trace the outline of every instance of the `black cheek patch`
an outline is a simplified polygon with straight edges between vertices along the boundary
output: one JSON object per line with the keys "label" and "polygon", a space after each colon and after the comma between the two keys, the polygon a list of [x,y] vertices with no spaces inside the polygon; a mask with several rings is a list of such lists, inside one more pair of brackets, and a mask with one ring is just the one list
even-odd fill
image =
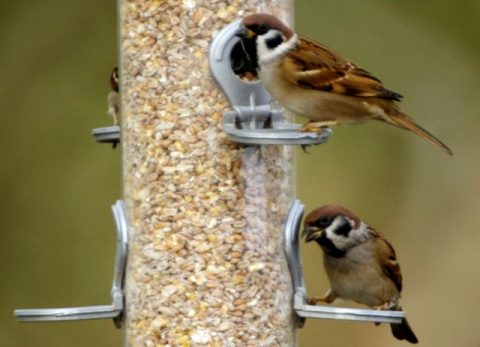
{"label": "black cheek patch", "polygon": [[279,34],[278,34],[273,37],[266,40],[266,44],[269,49],[273,49],[278,46],[283,42],[283,39],[281,35]]}
{"label": "black cheek patch", "polygon": [[336,247],[332,241],[325,236],[325,234],[323,234],[320,238],[316,240],[317,242],[322,248],[326,254],[333,257],[338,258],[344,257],[346,254],[346,252],[341,250]]}
{"label": "black cheek patch", "polygon": [[336,229],[334,230],[335,234],[346,237],[348,237],[349,234],[352,229],[351,225],[347,222],[344,223]]}

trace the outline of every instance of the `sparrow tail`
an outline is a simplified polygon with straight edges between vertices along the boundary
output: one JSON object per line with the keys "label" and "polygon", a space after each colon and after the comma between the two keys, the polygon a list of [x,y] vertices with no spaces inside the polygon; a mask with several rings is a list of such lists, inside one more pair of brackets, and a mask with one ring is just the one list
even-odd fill
{"label": "sparrow tail", "polygon": [[399,324],[391,324],[391,328],[393,336],[397,339],[400,340],[405,340],[413,344],[417,344],[418,340],[406,319],[403,319],[401,323]]}
{"label": "sparrow tail", "polygon": [[417,124],[405,114],[397,110],[396,114],[390,116],[386,121],[391,124],[404,129],[409,130],[431,143],[439,147],[449,155],[454,155],[450,148],[421,126]]}

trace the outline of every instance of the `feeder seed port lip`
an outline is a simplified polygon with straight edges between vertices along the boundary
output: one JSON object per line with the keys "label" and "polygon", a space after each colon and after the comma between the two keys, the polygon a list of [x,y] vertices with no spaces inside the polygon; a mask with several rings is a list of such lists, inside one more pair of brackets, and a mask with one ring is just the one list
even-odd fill
{"label": "feeder seed port lip", "polygon": [[92,134],[97,142],[102,143],[118,143],[120,140],[120,126],[116,125],[117,126],[111,126],[105,127],[95,128],[92,130]]}
{"label": "feeder seed port lip", "polygon": [[296,198],[290,205],[285,225],[285,249],[294,287],[294,291],[293,306],[298,318],[298,326],[302,327],[306,318],[333,319],[385,323],[401,323],[405,317],[405,313],[401,311],[362,309],[338,307],[314,305],[307,305],[307,294],[304,280],[301,260],[299,254],[299,231],[304,212],[304,205]]}
{"label": "feeder seed port lip", "polygon": [[293,127],[284,128],[262,129],[255,129],[254,131],[241,129],[236,128],[236,124],[229,124],[224,122],[223,127],[224,130],[232,141],[248,144],[273,144],[280,145],[284,144],[293,145],[304,145],[319,144],[327,141],[331,133],[331,129],[327,128],[320,134],[314,133],[302,133],[297,130],[300,125],[283,122],[289,125],[293,125]]}
{"label": "feeder seed port lip", "polygon": [[306,295],[301,291],[296,291],[294,299],[294,308],[298,316],[305,318],[329,319],[346,320],[380,323],[401,323],[405,317],[405,313],[402,311],[384,311],[368,309],[362,309],[338,307],[331,307],[306,304]]}
{"label": "feeder seed port lip", "polygon": [[[225,111],[222,127],[232,141],[247,144],[305,145],[314,145],[326,142],[331,134],[331,129],[326,129],[320,133],[303,132],[299,131],[301,125],[288,122],[279,110],[271,107],[272,98],[260,81],[246,81],[239,78],[232,70],[230,57],[233,47],[238,43],[239,39],[236,35],[241,26],[241,19],[228,25],[218,32],[212,42],[210,48],[209,60],[211,73],[228,99],[234,111]],[[263,127],[264,123],[269,116],[275,118],[270,127]],[[248,126],[239,128],[238,123]]]}
{"label": "feeder seed port lip", "polygon": [[123,296],[123,282],[126,264],[128,241],[128,227],[124,202],[121,200],[117,200],[112,209],[116,227],[117,246],[113,282],[111,293],[112,301],[111,305],[86,306],[82,307],[58,308],[36,309],[18,309],[13,312],[19,322],[55,321],[64,321],[77,320],[98,319],[113,318],[117,328],[121,328],[121,317],[124,309]]}
{"label": "feeder seed port lip", "polygon": [[103,306],[87,306],[83,307],[61,308],[37,309],[21,309],[15,310],[15,315],[20,322],[54,321],[77,320],[102,319],[105,318],[114,318],[120,315],[123,309],[118,309],[111,305],[105,305]]}

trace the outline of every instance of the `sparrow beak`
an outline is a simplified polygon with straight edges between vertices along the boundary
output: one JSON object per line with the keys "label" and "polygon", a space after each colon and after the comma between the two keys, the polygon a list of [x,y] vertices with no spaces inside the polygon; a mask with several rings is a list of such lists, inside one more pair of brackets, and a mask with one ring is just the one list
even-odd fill
{"label": "sparrow beak", "polygon": [[305,237],[305,242],[310,242],[320,238],[324,230],[314,226],[310,226],[306,225],[302,233],[302,237]]}
{"label": "sparrow beak", "polygon": [[235,36],[239,37],[241,39],[250,39],[256,36],[255,32],[242,26],[236,33]]}

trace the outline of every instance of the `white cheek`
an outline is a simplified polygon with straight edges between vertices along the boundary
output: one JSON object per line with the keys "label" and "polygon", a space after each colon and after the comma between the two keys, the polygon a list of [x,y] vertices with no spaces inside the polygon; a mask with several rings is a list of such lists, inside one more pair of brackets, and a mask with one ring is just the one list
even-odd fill
{"label": "white cheek", "polygon": [[343,221],[340,217],[336,217],[330,226],[325,229],[326,234],[327,238],[331,240],[338,249],[342,250],[348,248],[352,242],[353,241],[349,238],[351,237],[345,237],[341,235],[337,235],[334,231]]}
{"label": "white cheek", "polygon": [[[329,227],[325,229],[326,235],[334,244],[338,249],[343,250],[347,249],[353,246],[366,240],[367,236],[366,225],[361,223],[360,227],[351,230],[347,237],[341,235],[337,235],[333,230],[334,230],[343,222],[341,218],[337,217]],[[354,225],[354,221],[347,219],[349,223],[353,226]]]}
{"label": "white cheek", "polygon": [[264,35],[260,35],[257,40],[257,51],[259,59],[259,64],[265,64],[275,59],[277,59],[286,54],[287,52],[295,47],[297,40],[297,34],[293,35],[290,39],[282,43],[273,49],[269,49],[266,44],[266,40],[278,34],[279,33],[275,31],[271,31]]}

